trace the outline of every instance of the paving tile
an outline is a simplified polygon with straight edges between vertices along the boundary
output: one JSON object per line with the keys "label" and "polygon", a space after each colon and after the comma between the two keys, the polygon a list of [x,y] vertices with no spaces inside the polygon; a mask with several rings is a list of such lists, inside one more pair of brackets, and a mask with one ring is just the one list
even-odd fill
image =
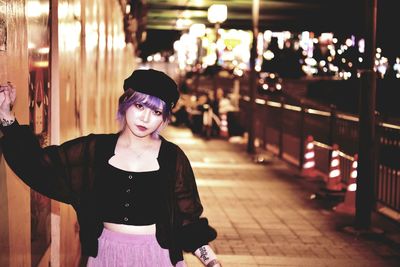
{"label": "paving tile", "polygon": [[[334,267],[357,266],[363,267],[376,266],[400,266],[400,253],[380,239],[368,240],[353,236],[337,229],[341,219],[331,210],[327,210],[309,197],[314,193],[296,176],[299,170],[271,156],[271,164],[254,164],[242,145],[231,144],[225,140],[215,139],[205,141],[198,137],[192,136],[188,129],[169,127],[163,134],[168,140],[175,141],[186,152],[193,166],[200,195],[204,208],[204,215],[218,232],[218,238],[210,244],[225,267],[308,266],[330,266]],[[188,267],[202,266],[198,259],[190,254],[184,254]]]}

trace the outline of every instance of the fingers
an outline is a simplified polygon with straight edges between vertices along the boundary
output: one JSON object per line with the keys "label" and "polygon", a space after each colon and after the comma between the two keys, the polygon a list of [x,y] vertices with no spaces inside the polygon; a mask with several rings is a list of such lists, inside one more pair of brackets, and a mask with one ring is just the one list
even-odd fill
{"label": "fingers", "polygon": [[8,87],[6,87],[4,91],[5,94],[8,95],[10,94],[10,88]]}
{"label": "fingers", "polygon": [[12,90],[15,90],[15,88],[11,82],[9,80],[7,83],[8,87]]}
{"label": "fingers", "polygon": [[2,108],[6,105],[5,101],[6,99],[6,95],[5,91],[6,89],[5,87],[0,85],[0,109],[4,109]]}
{"label": "fingers", "polygon": [[10,104],[11,100],[10,102],[10,91],[8,87],[7,90],[6,88],[4,92],[5,96],[5,102],[6,104]]}
{"label": "fingers", "polygon": [[9,86],[0,84],[0,99],[3,100],[4,100],[5,96],[5,91],[9,88],[7,87]]}
{"label": "fingers", "polygon": [[11,90],[12,90],[10,86],[8,85],[0,85],[0,104],[2,108],[6,108],[4,107],[6,106],[10,107],[11,103]]}
{"label": "fingers", "polygon": [[13,104],[15,102],[16,96],[16,89],[10,81],[7,82],[7,83],[10,89],[10,95],[11,103]]}
{"label": "fingers", "polygon": [[9,86],[6,85],[0,84],[0,93],[1,93]]}
{"label": "fingers", "polygon": [[0,86],[0,104],[1,106],[5,98],[4,90],[2,86]]}
{"label": "fingers", "polygon": [[15,100],[16,96],[16,90],[12,83],[8,81],[6,85],[1,85],[0,83],[0,94],[3,93],[2,97],[6,98],[8,97],[12,104]]}

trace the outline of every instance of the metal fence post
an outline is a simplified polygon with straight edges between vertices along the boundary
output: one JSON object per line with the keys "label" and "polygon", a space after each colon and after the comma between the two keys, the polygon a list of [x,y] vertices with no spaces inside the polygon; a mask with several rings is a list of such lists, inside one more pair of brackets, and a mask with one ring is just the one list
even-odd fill
{"label": "metal fence post", "polygon": [[[330,115],[329,127],[328,140],[328,144],[332,147],[335,141],[334,138],[334,133],[336,128],[337,114],[337,109],[335,105],[331,105],[330,107],[331,117]],[[332,157],[331,153],[329,153],[328,160],[328,164],[330,164]]]}
{"label": "metal fence post", "polygon": [[305,135],[305,110],[304,99],[301,99],[300,102],[301,110],[300,117],[301,115],[300,122],[300,140],[299,159],[299,169],[302,169],[304,162]]}
{"label": "metal fence post", "polygon": [[373,194],[372,199],[374,207],[372,208],[376,209],[377,207],[377,198],[379,187],[380,178],[379,171],[380,157],[381,159],[380,151],[381,153],[380,146],[380,138],[381,138],[383,134],[383,130],[380,126],[380,122],[382,121],[382,117],[380,113],[377,111],[374,112],[375,116],[375,134],[374,139],[375,155],[373,164],[374,166],[374,176],[375,178],[373,182],[373,189],[374,189],[372,193]]}
{"label": "metal fence post", "polygon": [[281,124],[280,122],[279,137],[279,157],[282,158],[283,156],[283,141],[284,123],[284,111],[285,99],[284,97],[280,97],[281,107],[280,118]]}
{"label": "metal fence post", "polygon": [[328,139],[328,143],[331,145],[333,145],[334,141],[336,125],[337,117],[337,109],[335,105],[331,105],[330,108],[331,115],[330,118],[330,123]]}
{"label": "metal fence post", "polygon": [[255,148],[254,144],[255,136],[255,110],[256,106],[255,102],[256,94],[256,79],[258,79],[258,74],[255,69],[255,63],[257,56],[257,39],[259,31],[258,27],[259,19],[259,0],[253,0],[252,11],[252,17],[253,35],[252,46],[250,52],[250,84],[249,82],[250,88],[250,114],[249,118],[250,122],[250,128],[248,133],[248,137],[247,152],[250,153],[255,153]]}
{"label": "metal fence post", "polygon": [[373,201],[375,178],[374,167],[376,147],[374,147],[375,143],[375,115],[374,113],[376,105],[376,73],[374,70],[374,62],[376,42],[377,0],[369,0],[364,2],[366,6],[365,21],[365,37],[366,41],[364,66],[361,72],[360,108],[359,131],[359,163],[358,174],[361,179],[357,179],[356,210],[355,227],[360,230],[367,230],[371,229],[372,217]]}
{"label": "metal fence post", "polygon": [[[267,133],[268,117],[269,117],[268,112],[268,105],[266,104],[263,107],[263,123],[264,121],[262,128],[263,126],[262,135],[262,141],[263,149],[267,149],[267,139],[266,137]],[[266,97],[266,103],[268,102],[268,97]]]}

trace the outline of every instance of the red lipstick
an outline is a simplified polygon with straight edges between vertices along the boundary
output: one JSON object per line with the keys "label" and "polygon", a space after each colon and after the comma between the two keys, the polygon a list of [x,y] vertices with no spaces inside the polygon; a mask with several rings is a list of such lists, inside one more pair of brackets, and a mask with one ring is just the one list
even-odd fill
{"label": "red lipstick", "polygon": [[147,128],[143,126],[138,125],[137,127],[140,131],[144,131],[148,129]]}

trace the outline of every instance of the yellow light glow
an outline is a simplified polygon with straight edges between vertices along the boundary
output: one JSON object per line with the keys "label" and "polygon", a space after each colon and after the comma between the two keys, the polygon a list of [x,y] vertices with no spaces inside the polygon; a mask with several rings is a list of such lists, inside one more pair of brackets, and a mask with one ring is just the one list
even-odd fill
{"label": "yellow light glow", "polygon": [[34,61],[32,65],[37,68],[47,68],[49,66],[49,62],[47,61]]}
{"label": "yellow light glow", "polygon": [[189,19],[184,19],[180,18],[176,21],[176,25],[177,29],[185,29],[189,27],[192,23],[193,22]]}
{"label": "yellow light glow", "polygon": [[68,3],[64,2],[63,2],[59,4],[58,9],[58,16],[59,20],[63,20],[67,18],[68,16],[68,7],[69,9]]}
{"label": "yellow light glow", "polygon": [[44,48],[39,48],[37,51],[38,53],[43,54],[48,54],[50,50],[50,48],[48,47],[42,47]]}
{"label": "yellow light glow", "polygon": [[33,18],[37,18],[43,15],[48,14],[49,14],[49,4],[42,3],[41,4],[39,0],[34,1],[30,0],[32,1],[28,1],[25,6],[25,13],[27,17]]}

